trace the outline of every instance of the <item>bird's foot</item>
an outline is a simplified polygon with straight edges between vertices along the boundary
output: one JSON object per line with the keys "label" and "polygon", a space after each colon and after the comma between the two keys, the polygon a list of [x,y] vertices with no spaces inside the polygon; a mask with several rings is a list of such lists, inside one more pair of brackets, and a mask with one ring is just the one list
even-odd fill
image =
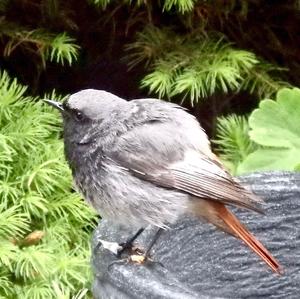
{"label": "bird's foot", "polygon": [[144,228],[140,228],[135,234],[129,238],[123,243],[119,244],[121,248],[118,252],[118,255],[116,256],[120,257],[125,251],[129,251],[133,249],[133,243],[144,230]]}
{"label": "bird's foot", "polygon": [[[116,242],[110,242],[100,239],[99,240],[99,245],[101,245],[107,250],[114,254],[118,259],[112,262],[108,265],[108,271],[113,265],[132,264],[140,265],[151,264],[158,264],[163,267],[164,267],[162,263],[157,261],[155,261],[150,257],[149,250],[144,250],[139,247],[128,244],[119,244]],[[128,254],[123,257],[122,254],[126,252]]]}
{"label": "bird's foot", "polygon": [[119,244],[120,243],[115,242],[111,242],[100,239],[100,238],[97,240],[98,242],[94,249],[94,251],[97,251],[100,247],[101,246],[106,249],[113,253],[113,254],[119,258],[120,258],[122,254],[126,251],[131,251],[131,250],[133,247],[133,243],[136,239],[144,230],[144,228],[140,228],[135,234],[129,238],[124,242]]}
{"label": "bird's foot", "polygon": [[133,245],[128,252],[129,254],[125,257],[115,261],[109,264],[108,269],[110,269],[113,265],[128,264],[133,264],[142,265],[146,263],[147,262],[153,262],[153,260],[144,253],[146,252],[137,247],[133,247]]}
{"label": "bird's foot", "polygon": [[142,249],[136,246],[132,246],[134,245],[131,243],[124,243],[119,245],[120,247],[120,249],[117,254],[117,257],[121,258],[121,257],[124,252],[128,253],[128,254],[123,260],[129,263],[142,264],[143,264],[147,261],[151,261],[151,259],[147,253]]}
{"label": "bird's foot", "polygon": [[130,252],[132,251],[134,246],[133,245],[133,241],[129,240],[123,243],[117,244],[119,245],[118,250],[116,254],[116,256],[120,258],[124,252]]}
{"label": "bird's foot", "polygon": [[128,262],[131,262],[136,264],[140,264],[140,265],[145,263],[148,261],[153,261],[150,257],[148,253],[138,247],[132,247],[131,252],[127,259],[128,259]]}
{"label": "bird's foot", "polygon": [[130,261],[136,263],[141,264],[149,258],[144,252],[143,250],[135,246],[133,246],[132,242],[130,243],[127,242],[119,244],[116,242],[111,242],[100,239],[98,239],[99,242],[97,246],[98,247],[102,246],[105,249],[109,251],[115,255],[116,257],[121,258],[124,252],[128,253],[127,257],[123,258],[122,259],[122,260],[126,260],[130,262]]}
{"label": "bird's foot", "polygon": [[[142,233],[144,229],[142,228],[133,236],[123,243],[111,242],[100,239],[98,239],[98,244],[95,249],[95,250],[102,246],[106,249],[113,253],[120,260],[114,261],[116,262],[111,263],[109,267],[114,264],[127,263],[132,263],[141,265],[149,262],[158,263],[162,265],[160,262],[154,262],[150,257],[150,251],[156,241],[160,235],[162,231],[161,229],[158,230],[151,242],[146,250],[143,250],[138,247],[134,246],[133,244],[137,237]],[[127,255],[123,258],[123,255],[126,251]]]}

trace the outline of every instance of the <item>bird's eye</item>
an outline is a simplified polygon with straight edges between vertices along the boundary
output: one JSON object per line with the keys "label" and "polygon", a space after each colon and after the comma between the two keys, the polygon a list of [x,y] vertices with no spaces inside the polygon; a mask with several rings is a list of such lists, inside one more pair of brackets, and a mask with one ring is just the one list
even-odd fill
{"label": "bird's eye", "polygon": [[76,120],[81,121],[85,118],[84,117],[83,113],[79,111],[75,111],[75,116]]}

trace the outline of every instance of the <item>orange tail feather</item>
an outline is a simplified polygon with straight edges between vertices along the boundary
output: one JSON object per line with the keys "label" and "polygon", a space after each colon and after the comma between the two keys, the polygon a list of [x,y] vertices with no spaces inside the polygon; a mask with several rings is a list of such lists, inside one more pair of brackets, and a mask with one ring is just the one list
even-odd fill
{"label": "orange tail feather", "polygon": [[264,262],[275,272],[281,275],[282,270],[279,264],[276,260],[266,248],[250,233],[230,211],[226,208],[224,204],[207,199],[208,200],[202,200],[198,199],[194,201],[193,200],[191,210],[194,214],[202,219],[205,219],[216,226],[220,229],[240,239],[254,251],[257,255],[261,257]]}
{"label": "orange tail feather", "polygon": [[218,215],[224,222],[232,232],[236,235],[248,245],[257,255],[261,257],[264,262],[269,265],[269,266],[275,273],[281,274],[282,272],[281,268],[278,262],[264,246],[248,231],[230,211],[222,204],[218,204],[215,208]]}

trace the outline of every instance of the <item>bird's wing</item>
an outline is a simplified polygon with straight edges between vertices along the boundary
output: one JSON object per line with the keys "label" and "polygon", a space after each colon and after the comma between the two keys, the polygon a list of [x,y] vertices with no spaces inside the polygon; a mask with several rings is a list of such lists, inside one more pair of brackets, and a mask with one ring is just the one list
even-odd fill
{"label": "bird's wing", "polygon": [[139,178],[145,180],[162,187],[176,189],[181,191],[203,199],[209,199],[226,204],[230,204],[261,212],[261,208],[258,208],[257,203],[263,203],[252,192],[247,190],[236,181],[221,165],[210,150],[209,143],[205,134],[193,117],[182,111],[181,115],[190,121],[188,133],[182,123],[187,124],[184,120],[176,122],[164,120],[160,122],[159,120],[146,122],[139,126],[135,127],[125,134],[119,137],[118,141],[110,152],[110,157],[120,166],[126,169]]}

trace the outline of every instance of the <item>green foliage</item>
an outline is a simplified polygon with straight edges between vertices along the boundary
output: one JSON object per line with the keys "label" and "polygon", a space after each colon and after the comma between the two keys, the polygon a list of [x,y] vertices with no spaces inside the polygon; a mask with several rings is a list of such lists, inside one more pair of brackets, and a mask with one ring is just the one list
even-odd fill
{"label": "green foliage", "polygon": [[4,71],[0,76],[0,207],[0,297],[7,298],[42,298],[83,298],[90,283],[89,245],[91,232],[96,219],[95,214],[72,189],[70,171],[64,160],[63,145],[59,138],[61,123],[58,113],[37,99],[25,96],[26,88],[18,84],[16,80],[11,80]]}
{"label": "green foliage", "polygon": [[234,174],[241,174],[254,171],[265,170],[292,170],[299,171],[300,167],[300,89],[296,88],[289,89],[284,87],[276,94],[276,101],[267,99],[261,101],[258,108],[254,110],[250,116],[248,121],[243,117],[233,115],[226,117],[219,118],[217,124],[216,140],[214,142],[218,147],[221,157]]}
{"label": "green foliage", "polygon": [[26,213],[22,213],[20,207],[16,206],[7,207],[7,203],[3,202],[2,204],[1,202],[0,211],[0,222],[1,228],[0,233],[0,237],[5,238],[9,238],[18,237],[22,236],[24,232],[28,231],[28,220],[27,215]]}
{"label": "green foliage", "polygon": [[133,67],[144,61],[153,70],[149,74],[145,76],[141,83],[142,87],[148,88],[151,93],[157,94],[160,98],[164,97],[171,98],[178,95],[184,99],[188,98],[192,105],[203,99],[216,93],[238,92],[242,90],[246,90],[251,93],[255,92],[260,95],[267,96],[271,95],[283,86],[287,86],[287,83],[275,79],[269,73],[281,70],[272,65],[265,63],[257,57],[251,52],[234,48],[231,43],[227,42],[224,36],[193,31],[189,34],[179,35],[169,29],[158,29],[157,27],[149,26],[142,32],[137,35],[136,41],[127,46],[127,51],[131,51],[127,56],[129,67]]}
{"label": "green foliage", "polygon": [[[135,42],[127,45],[125,49],[128,53],[125,59],[127,62],[130,69],[134,67],[143,62],[145,63],[147,67],[155,60],[163,56],[165,51],[170,52],[173,50],[173,43],[175,42],[168,37],[172,36],[177,39],[179,37],[174,35],[171,29],[169,28],[160,29],[160,28],[153,26],[146,26],[143,31],[137,32]],[[175,43],[181,43],[181,38]]]}
{"label": "green foliage", "polygon": [[[237,93],[244,90],[260,98],[269,97],[288,84],[282,80],[290,75],[287,67],[277,67],[274,63],[281,61],[281,55],[298,57],[293,49],[286,49],[296,42],[288,24],[283,28],[278,25],[285,17],[284,8],[290,12],[295,11],[293,1],[287,5],[276,4],[276,11],[280,11],[279,17],[271,18],[272,11],[269,4],[262,1],[221,1],[167,0],[160,1],[126,0],[119,1],[103,0],[70,1],[52,0],[43,0],[36,4],[26,1],[21,5],[16,1],[3,0],[0,4],[0,10],[5,15],[0,21],[0,34],[4,57],[10,69],[20,74],[25,83],[29,81],[34,93],[52,84],[56,84],[61,69],[52,65],[49,73],[53,80],[47,80],[46,66],[48,62],[55,62],[62,65],[72,65],[78,57],[79,42],[84,54],[80,63],[81,67],[72,69],[66,76],[66,82],[70,82],[83,69],[88,69],[93,62],[109,59],[116,63],[122,55],[123,42],[131,41],[127,58],[130,68],[144,61],[147,67],[141,85],[158,96],[175,100],[183,98],[194,104],[211,95],[229,93]],[[297,66],[297,59],[287,59],[290,67]],[[28,64],[36,69],[34,74],[28,73]],[[249,32],[248,27],[256,24],[256,28]],[[259,18],[252,18],[256,13],[263,14]],[[257,31],[266,32],[262,37]],[[25,58],[26,64],[18,63]],[[93,40],[106,41],[102,44]],[[292,77],[299,78],[295,72]],[[257,19],[262,23],[257,26]],[[284,39],[291,40],[287,44]]]}
{"label": "green foliage", "polygon": [[103,8],[104,9],[113,1],[111,0],[91,0],[90,2],[94,3],[96,6],[99,6]]}
{"label": "green foliage", "polygon": [[165,0],[163,6],[163,10],[169,11],[173,9],[174,8],[180,12],[181,13],[189,12],[193,10],[196,0]]}
{"label": "green foliage", "polygon": [[74,39],[70,37],[64,32],[55,36],[51,41],[50,46],[48,46],[47,50],[48,50],[45,55],[46,61],[49,57],[49,60],[64,65],[65,61],[70,65],[78,58],[78,52],[80,47],[79,46],[75,44],[75,39]]}
{"label": "green foliage", "polygon": [[262,61],[250,70],[242,84],[241,90],[245,90],[252,94],[256,94],[259,99],[269,97],[279,90],[284,87],[290,87],[289,83],[282,80],[278,75],[278,71],[287,71],[287,69],[281,68],[266,62]]}
{"label": "green foliage", "polygon": [[0,19],[0,37],[8,39],[4,48],[4,56],[10,56],[17,48],[21,47],[29,53],[32,52],[39,56],[41,61],[41,66],[46,67],[46,61],[52,61],[63,65],[67,62],[70,66],[78,57],[80,47],[75,43],[75,39],[71,38],[66,32],[56,34],[43,28],[38,28],[32,29],[24,27],[12,22],[5,21],[5,19]]}
{"label": "green foliage", "polygon": [[276,101],[266,99],[261,102],[258,109],[254,110],[249,119],[249,124],[251,129],[249,133],[251,140],[262,146],[248,156],[239,167],[239,173],[249,172],[255,170],[299,170],[300,160],[300,89],[296,88],[290,89],[284,88],[279,91],[276,96]]}
{"label": "green foliage", "polygon": [[249,132],[249,126],[247,118],[242,116],[230,115],[226,117],[221,117],[217,119],[216,134],[216,138],[213,142],[218,146],[220,157],[233,174],[237,174],[237,169],[241,162],[251,153],[257,148],[256,144],[251,140],[248,134]]}
{"label": "green foliage", "polygon": [[[193,10],[196,0],[163,0],[165,1],[160,1],[159,4],[161,7],[162,11],[168,11],[175,10],[182,14]],[[107,8],[107,6],[114,2],[111,0],[89,0],[93,3],[98,6],[102,7],[103,9]],[[123,3],[126,4],[133,5],[137,4],[137,6],[141,6],[142,4],[147,5],[151,5],[146,2],[148,1],[139,0],[135,1],[131,0],[123,0]]]}
{"label": "green foliage", "polygon": [[53,288],[57,299],[81,299],[86,298],[86,295],[88,291],[88,289],[83,289],[73,296],[71,298],[71,294],[69,290],[67,290],[67,291],[63,289],[63,285],[62,287],[59,283],[54,282],[53,284]]}

